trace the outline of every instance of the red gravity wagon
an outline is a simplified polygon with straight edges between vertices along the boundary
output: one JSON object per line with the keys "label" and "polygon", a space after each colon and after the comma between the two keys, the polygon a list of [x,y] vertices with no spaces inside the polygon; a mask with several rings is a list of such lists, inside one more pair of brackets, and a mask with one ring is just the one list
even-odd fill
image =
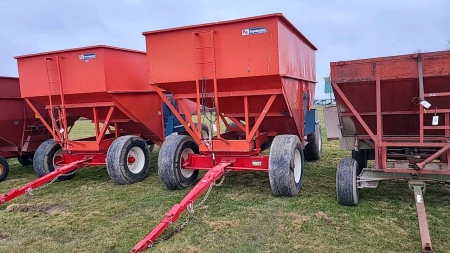
{"label": "red gravity wagon", "polygon": [[[219,179],[230,171],[251,171],[268,172],[272,191],[275,196],[293,196],[299,194],[302,184],[304,160],[318,160],[321,155],[321,133],[317,112],[311,109],[316,81],[315,62],[316,47],[280,13],[236,20],[155,31],[145,32],[148,67],[148,80],[150,84],[190,135],[178,135],[167,139],[161,146],[158,161],[158,171],[160,179],[167,188],[173,190],[189,187],[196,182],[200,170],[208,171],[187,196],[170,210],[160,224],[131,251],[141,252],[150,247],[166,228],[179,218],[184,211],[193,207],[194,202]],[[208,125],[211,134],[205,138],[201,133],[200,123],[197,128],[193,121]],[[195,116],[187,110],[185,99],[196,103]],[[167,94],[179,103],[181,111],[187,116],[182,115],[168,101]],[[270,148],[270,155],[263,155],[263,150]]]}
{"label": "red gravity wagon", "polygon": [[[166,134],[185,131],[174,118],[152,86],[148,85],[147,60],[145,52],[106,46],[92,46],[16,57],[18,63],[21,91],[21,95],[53,137],[40,145],[34,156],[33,167],[40,178],[20,188],[14,189],[0,197],[1,204],[37,187],[56,179],[69,179],[75,175],[77,169],[87,166],[106,165],[108,173],[112,180],[119,184],[131,184],[142,180],[146,177],[149,167],[151,150],[154,144],[162,144]],[[69,115],[74,115],[91,120],[94,126],[95,136],[73,140],[69,136],[70,128]],[[42,112],[33,103],[43,104],[48,111],[50,122],[44,119]],[[178,107],[173,99],[169,98],[171,106]],[[164,115],[163,110],[169,113]]]}
{"label": "red gravity wagon", "polygon": [[[20,96],[20,92],[19,79],[12,77],[0,77],[0,127],[1,131],[0,138],[0,182],[5,180],[9,173],[9,166],[6,159],[11,158],[17,158],[20,164],[24,166],[31,165],[33,161],[33,155],[40,144],[50,138],[50,134],[41,121],[26,102]],[[48,122],[48,116],[43,106],[33,102],[33,105],[42,116],[42,120]]]}
{"label": "red gravity wagon", "polygon": [[[432,247],[424,203],[423,195],[426,183],[433,182],[450,184],[450,176],[450,51],[444,51],[349,61],[331,62],[331,82],[338,106],[324,109],[329,138],[339,138],[342,150],[352,150],[352,158],[344,158],[338,164],[336,176],[336,189],[338,202],[343,205],[356,205],[359,200],[359,190],[365,188],[376,188],[379,182],[388,180],[407,181],[414,193],[423,252],[432,252]],[[374,164],[368,167],[368,160],[374,160]]]}

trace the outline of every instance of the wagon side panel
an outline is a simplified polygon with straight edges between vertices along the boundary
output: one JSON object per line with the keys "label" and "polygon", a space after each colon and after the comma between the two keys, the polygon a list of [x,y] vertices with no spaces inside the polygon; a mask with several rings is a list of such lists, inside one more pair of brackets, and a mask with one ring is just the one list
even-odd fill
{"label": "wagon side panel", "polygon": [[24,107],[23,100],[19,98],[0,98],[0,127],[1,131],[0,136],[0,151],[7,152],[18,152],[21,145],[24,123]]}
{"label": "wagon side panel", "polygon": [[[194,80],[199,76],[212,77],[213,71],[211,62],[213,57],[211,48],[212,44],[211,34],[207,31],[214,31],[214,47],[217,79],[226,78],[249,77],[278,74],[277,48],[278,44],[277,35],[277,17],[270,17],[263,19],[245,21],[212,26],[195,27],[167,32],[151,33],[145,34],[146,40],[147,55],[149,64],[149,83],[170,83]],[[259,28],[260,33],[245,34],[249,31],[255,31]]]}
{"label": "wagon side panel", "polygon": [[16,98],[20,97],[20,91],[19,80],[18,78],[10,77],[4,77],[0,76],[0,83],[1,87],[0,88],[1,92],[0,97],[5,98]]}
{"label": "wagon side panel", "polygon": [[153,88],[148,83],[148,67],[146,55],[144,52],[132,52],[105,48],[104,65],[106,87],[108,91],[142,91],[149,90],[153,91]]}
{"label": "wagon side panel", "polygon": [[[47,97],[50,91],[52,95],[60,95],[60,80],[58,76],[56,57],[59,57],[60,73],[64,94],[68,95],[73,94],[87,93],[91,94],[97,92],[105,91],[105,81],[103,77],[103,62],[101,49],[85,49],[83,50],[60,53],[37,55],[28,57],[18,58],[19,75],[21,84],[21,96],[26,98],[29,97]],[[87,69],[91,71],[82,71]]]}
{"label": "wagon side panel", "polygon": [[315,57],[315,49],[306,43],[305,39],[301,38],[289,27],[285,23],[280,21],[278,24],[279,62],[279,71],[280,75],[288,76],[311,82],[316,82]]}

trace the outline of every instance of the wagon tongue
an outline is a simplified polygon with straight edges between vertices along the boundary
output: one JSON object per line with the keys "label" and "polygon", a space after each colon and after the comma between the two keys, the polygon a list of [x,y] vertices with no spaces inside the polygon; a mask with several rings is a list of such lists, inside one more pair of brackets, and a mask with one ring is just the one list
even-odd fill
{"label": "wagon tongue", "polygon": [[173,223],[178,219],[185,210],[189,208],[193,208],[193,204],[204,192],[208,190],[210,186],[216,182],[219,178],[223,176],[225,172],[225,168],[232,163],[223,162],[208,171],[199,182],[184,198],[181,202],[174,205],[169,212],[165,214],[165,217],[156,228],[155,228],[143,239],[129,252],[133,253],[140,252],[144,252],[147,248],[151,248],[156,242],[156,239]]}
{"label": "wagon tongue", "polygon": [[425,182],[418,180],[410,180],[408,183],[409,187],[414,191],[414,196],[416,205],[416,209],[419,227],[420,237],[421,238],[422,250],[423,253],[429,253],[433,252],[432,247],[428,224],[427,218],[425,210],[425,206],[423,198],[423,194],[425,189]]}
{"label": "wagon tongue", "polygon": [[3,204],[16,198],[26,193],[28,193],[37,188],[43,185],[51,182],[56,179],[60,176],[68,173],[78,169],[82,163],[88,161],[90,158],[79,160],[55,169],[53,172],[48,173],[48,174],[37,179],[19,188],[15,188],[11,190],[7,193],[0,196],[0,204]]}

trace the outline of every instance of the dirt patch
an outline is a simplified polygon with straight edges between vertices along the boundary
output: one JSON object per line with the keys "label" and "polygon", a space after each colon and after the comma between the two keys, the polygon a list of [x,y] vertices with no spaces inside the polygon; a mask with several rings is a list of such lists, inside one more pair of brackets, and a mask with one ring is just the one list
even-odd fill
{"label": "dirt patch", "polygon": [[316,213],[316,217],[320,219],[325,222],[325,223],[330,225],[335,226],[335,228],[336,230],[340,230],[341,228],[337,226],[336,227],[336,222],[332,220],[332,219],[328,217],[326,213],[319,211],[320,212]]}
{"label": "dirt patch", "polygon": [[0,231],[0,242],[7,240],[8,237],[9,239],[9,235],[4,233],[1,233]]}
{"label": "dirt patch", "polygon": [[6,209],[6,211],[13,212],[43,212],[48,214],[49,215],[58,215],[62,213],[62,212],[67,209],[63,206],[58,204],[52,203],[39,203],[35,204],[13,204],[9,205]]}
{"label": "dirt patch", "polygon": [[187,245],[183,247],[185,248],[180,251],[177,252],[186,253],[196,253],[201,252],[203,251],[198,248],[190,245]]}
{"label": "dirt patch", "polygon": [[206,221],[207,224],[215,231],[221,230],[225,230],[230,228],[234,228],[239,226],[239,221],[220,220],[215,220],[217,221]]}
{"label": "dirt patch", "polygon": [[248,196],[246,194],[238,193],[227,193],[226,195],[226,199],[237,201],[240,201],[247,198]]}
{"label": "dirt patch", "polygon": [[209,232],[211,233],[208,233],[208,237],[212,239],[213,240],[218,242],[223,241],[223,236],[221,234],[213,232]]}
{"label": "dirt patch", "polygon": [[336,223],[323,212],[319,211],[321,212],[316,213],[316,217],[324,221],[325,223],[333,225],[336,225]]}
{"label": "dirt patch", "polygon": [[310,218],[307,216],[300,215],[295,213],[285,213],[279,215],[280,222],[284,220],[287,221],[288,221],[293,225],[299,225],[299,226],[308,221],[309,221]]}

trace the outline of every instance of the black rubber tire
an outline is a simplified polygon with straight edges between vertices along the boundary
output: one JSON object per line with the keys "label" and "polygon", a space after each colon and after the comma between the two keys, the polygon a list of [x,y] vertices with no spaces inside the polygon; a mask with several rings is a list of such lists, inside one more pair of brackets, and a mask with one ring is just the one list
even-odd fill
{"label": "black rubber tire", "polygon": [[0,182],[5,181],[9,173],[9,165],[6,159],[5,158],[0,156]]}
{"label": "black rubber tire", "polygon": [[[145,140],[140,137],[132,135],[125,135],[127,136],[122,136],[113,141],[108,150],[106,160],[107,171],[111,179],[116,183],[125,185],[142,181],[147,175],[150,163],[150,156],[149,147]],[[136,160],[135,162],[129,164],[128,161],[130,155],[130,151]],[[133,173],[134,167],[129,165],[135,164],[136,162],[136,171]]]}
{"label": "black rubber tire", "polygon": [[154,148],[154,144],[148,144],[149,155],[150,154],[151,156],[151,152],[152,152]]}
{"label": "black rubber tire", "polygon": [[310,161],[314,161],[319,160],[322,155],[322,142],[321,131],[321,127],[319,123],[315,123],[315,131],[307,136],[308,143],[305,147],[304,153],[305,157],[305,160]]}
{"label": "black rubber tire", "polygon": [[161,146],[158,158],[158,174],[161,181],[169,190],[177,190],[186,188],[194,184],[198,176],[199,172],[198,170],[182,170],[181,166],[182,156],[191,153],[198,154],[199,152],[197,145],[190,136],[184,135],[178,135],[167,139]]}
{"label": "black rubber tire", "polygon": [[[202,139],[209,139],[209,132],[210,134],[209,128],[205,123],[202,123]],[[195,121],[194,125],[197,130],[198,123],[196,122]]]}
{"label": "black rubber tire", "polygon": [[359,175],[362,171],[363,169],[367,167],[367,160],[368,162],[367,155],[367,149],[359,149],[358,151],[352,150],[352,159],[356,160],[358,164],[358,169],[357,174]]}
{"label": "black rubber tire", "polygon": [[352,206],[356,205],[359,201],[360,190],[357,186],[356,180],[358,168],[358,164],[356,160],[348,158],[340,159],[337,169],[336,176],[336,192],[338,203],[342,205],[348,206]]}
{"label": "black rubber tire", "polygon": [[33,155],[23,155],[19,157],[17,157],[18,162],[23,166],[27,166],[33,164]]}
{"label": "black rubber tire", "polygon": [[304,162],[303,148],[297,135],[278,135],[273,140],[269,156],[269,167],[268,171],[271,189],[274,195],[279,196],[293,196],[298,195],[302,186]]}
{"label": "black rubber tire", "polygon": [[261,151],[265,151],[267,149],[271,147],[272,143],[274,138],[273,137],[271,138],[266,142],[264,143],[260,146],[261,150]]}
{"label": "black rubber tire", "polygon": [[[57,152],[61,150],[61,146],[56,142],[52,139],[49,139],[40,144],[34,155],[33,162],[33,168],[36,174],[41,177],[55,170],[54,159]],[[76,172],[65,176],[63,175],[59,176],[57,181],[71,180],[75,176]]]}

